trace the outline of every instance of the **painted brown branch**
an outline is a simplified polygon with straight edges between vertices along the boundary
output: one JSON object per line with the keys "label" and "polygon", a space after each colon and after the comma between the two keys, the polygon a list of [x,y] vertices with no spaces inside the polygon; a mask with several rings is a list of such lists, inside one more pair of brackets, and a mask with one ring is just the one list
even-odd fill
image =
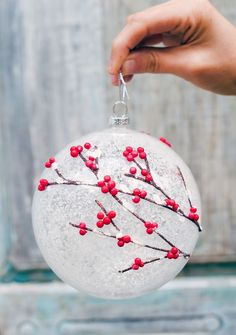
{"label": "painted brown branch", "polygon": [[[166,256],[161,258],[160,257],[158,258],[154,258],[150,260],[144,261],[143,263],[144,265],[156,262],[156,261],[160,261],[168,257],[166,257]],[[132,266],[131,266],[127,268],[122,270],[119,270],[119,273],[124,273],[129,271],[132,270]]]}
{"label": "painted brown branch", "polygon": [[[100,201],[96,200],[95,201],[96,203],[101,209],[105,214],[107,217],[108,213],[105,208]],[[116,225],[113,219],[109,219],[111,220],[111,224],[115,227],[117,231],[120,231],[119,227]]]}
{"label": "painted brown branch", "polygon": [[[164,258],[154,258],[150,260],[144,262],[143,261],[144,265],[149,264],[154,262],[159,261],[167,257],[162,257]],[[131,266],[127,268],[119,271],[119,273],[124,273],[129,271],[132,270],[132,266]]]}
{"label": "painted brown branch", "polygon": [[[153,200],[149,198],[142,199],[153,203],[159,206],[163,207],[172,211],[179,215],[180,215],[184,217],[195,224],[200,232],[203,230],[198,222],[191,219],[179,208],[177,211],[175,211],[171,208],[168,206],[161,204],[159,204]],[[155,182],[147,182],[144,178],[140,177],[137,177],[131,174],[127,174],[129,173],[123,175],[134,179],[139,180],[145,183],[153,186],[163,194],[167,199],[171,199],[172,198],[163,191]],[[126,193],[124,192],[119,190],[122,193]],[[127,194],[129,194],[128,192]]]}
{"label": "painted brown branch", "polygon": [[152,186],[163,194],[166,198],[170,199],[170,198],[161,187],[160,187],[153,181],[149,182],[144,179],[146,178],[138,177],[137,177],[131,174],[127,173],[123,175],[125,175],[126,176],[130,178],[131,178],[142,181],[143,182],[147,184]]}
{"label": "painted brown branch", "polygon": [[193,207],[192,202],[190,198],[186,183],[184,177],[180,168],[179,167],[178,165],[177,167],[178,171],[184,186],[187,196],[190,207]]}
{"label": "painted brown branch", "polygon": [[[93,229],[90,226],[89,228],[86,224],[86,228],[83,228],[83,229],[96,234],[105,236],[109,238],[117,239],[118,241],[118,237],[115,235],[110,234],[106,233],[101,230]],[[133,245],[138,245],[138,246],[150,249],[157,251],[165,252],[166,253],[170,251],[167,249],[160,248],[156,247],[146,244],[142,244],[132,239],[130,243],[135,244]],[[74,224],[70,222],[69,223],[70,225],[75,228],[80,229],[80,225],[78,224]]]}
{"label": "painted brown branch", "polygon": [[[123,201],[122,201],[117,195],[112,197],[125,209],[131,214],[135,217],[140,221],[143,223],[147,222],[137,214],[124,205]],[[189,257],[190,255],[182,251],[177,247],[170,241],[160,233],[155,230],[154,230],[158,236],[172,247],[176,247],[179,251],[182,254]]]}

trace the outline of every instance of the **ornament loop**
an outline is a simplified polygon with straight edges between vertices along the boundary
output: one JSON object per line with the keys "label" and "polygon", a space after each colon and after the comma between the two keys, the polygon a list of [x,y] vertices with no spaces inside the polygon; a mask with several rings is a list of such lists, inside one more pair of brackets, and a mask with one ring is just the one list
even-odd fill
{"label": "ornament loop", "polygon": [[121,72],[119,74],[119,100],[114,103],[113,107],[113,111],[112,115],[110,119],[110,124],[113,126],[119,126],[126,125],[129,123],[128,112],[127,100],[129,99],[128,91],[127,90],[126,83]]}

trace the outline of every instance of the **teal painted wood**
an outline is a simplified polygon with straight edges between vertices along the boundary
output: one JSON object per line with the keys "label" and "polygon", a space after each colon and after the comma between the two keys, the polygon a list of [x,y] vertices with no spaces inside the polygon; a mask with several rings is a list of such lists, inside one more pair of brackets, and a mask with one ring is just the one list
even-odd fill
{"label": "teal painted wood", "polygon": [[[159,2],[148,0],[131,1],[68,0],[36,1],[2,0],[0,4],[0,81],[1,157],[6,165],[1,167],[1,205],[0,257],[1,273],[7,268],[16,271],[29,271],[47,268],[34,242],[31,224],[31,201],[35,183],[41,171],[43,160],[83,133],[104,128],[117,92],[111,86],[109,77],[106,73],[106,66],[112,39],[121,28],[127,15]],[[133,127],[169,138],[177,152],[188,162],[198,181],[202,193],[205,229],[192,262],[205,262],[234,261],[236,253],[235,233],[236,225],[236,208],[233,204],[236,194],[236,177],[235,172],[236,154],[235,111],[236,103],[235,98],[217,96],[200,90],[172,76],[158,76],[145,75],[137,76],[129,88],[131,98],[130,111]],[[215,1],[215,3],[231,21],[236,23],[236,8],[233,0]],[[220,190],[220,196],[216,196]]]}
{"label": "teal painted wood", "polygon": [[[153,294],[141,298],[119,301],[110,301],[92,298],[78,293],[63,284],[36,284],[20,285],[12,284],[0,286],[0,334],[9,335],[73,335],[77,334],[104,335],[152,334],[185,335],[193,334],[198,335],[231,335],[236,333],[236,278],[211,278],[205,279],[201,277],[197,279],[183,279],[175,280]],[[9,319],[9,315],[14,316]]]}

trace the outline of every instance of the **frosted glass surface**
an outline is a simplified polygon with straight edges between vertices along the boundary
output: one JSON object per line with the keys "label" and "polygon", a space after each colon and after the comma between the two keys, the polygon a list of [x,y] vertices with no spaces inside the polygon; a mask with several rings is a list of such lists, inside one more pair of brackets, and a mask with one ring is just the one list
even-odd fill
{"label": "frosted glass surface", "polygon": [[[123,128],[112,128],[102,132],[89,134],[73,142],[55,156],[56,162],[52,164],[51,168],[45,168],[41,178],[49,180],[49,184],[42,193],[36,189],[33,202],[33,223],[36,240],[47,263],[60,278],[72,286],[89,294],[105,298],[123,298],[137,296],[158,288],[175,277],[184,266],[192,253],[199,235],[200,218],[197,222],[188,218],[191,206],[197,208],[197,214],[200,215],[200,202],[199,193],[193,177],[189,169],[176,153],[167,145],[159,140],[144,133],[140,133]],[[116,184],[117,194],[113,196],[110,192],[104,194],[96,184],[108,174]],[[97,227],[97,213],[102,211],[98,204],[103,206],[105,212],[116,211],[116,216],[109,225],[105,225],[101,228]],[[146,160],[135,156],[135,161],[127,161],[127,156],[123,157],[123,152],[127,146],[131,146],[135,151],[139,147],[143,147],[146,154]],[[70,146],[83,145],[87,142],[91,143],[91,149],[85,149],[76,157],[72,157],[70,153]],[[145,198],[140,198],[138,203],[134,203],[132,194],[135,188],[148,192]],[[97,170],[92,170],[83,162],[90,156],[96,158]],[[144,222],[158,223],[158,227],[149,235]],[[167,196],[179,205],[177,211],[172,210],[166,203]],[[178,250],[178,258],[168,259],[167,255],[174,245]],[[120,247],[116,244],[122,237],[129,235],[132,241]],[[135,258],[140,258],[145,265],[136,270],[132,268]],[[149,171],[153,180],[147,182],[141,172],[141,168]],[[86,225],[86,235],[81,235],[78,226],[83,221]],[[134,175],[130,173],[130,167],[135,167],[137,171]]]}

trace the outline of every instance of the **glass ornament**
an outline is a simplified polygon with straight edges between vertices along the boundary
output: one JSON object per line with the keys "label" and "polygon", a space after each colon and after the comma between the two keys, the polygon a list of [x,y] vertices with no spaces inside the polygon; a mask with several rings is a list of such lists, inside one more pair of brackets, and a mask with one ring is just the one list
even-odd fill
{"label": "glass ornament", "polygon": [[155,290],[176,276],[186,264],[192,253],[201,231],[200,218],[200,199],[198,189],[190,170],[178,155],[173,151],[169,142],[163,138],[157,139],[145,133],[133,131],[127,128],[128,118],[125,98],[128,93],[121,74],[120,99],[114,106],[110,129],[86,135],[73,142],[45,163],[45,167],[34,195],[32,212],[34,233],[39,247],[46,261],[53,271],[64,281],[77,289],[98,297],[112,299],[134,297]]}

